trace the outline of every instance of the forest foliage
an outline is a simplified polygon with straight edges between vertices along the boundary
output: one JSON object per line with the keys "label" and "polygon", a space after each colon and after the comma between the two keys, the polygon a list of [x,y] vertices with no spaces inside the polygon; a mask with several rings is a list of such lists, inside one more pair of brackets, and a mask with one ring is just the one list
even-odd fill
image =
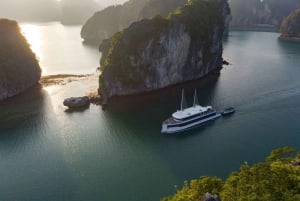
{"label": "forest foliage", "polygon": [[284,19],[281,25],[280,31],[283,36],[296,37],[300,37],[300,8],[297,9],[290,13],[290,15]]}
{"label": "forest foliage", "polygon": [[204,176],[190,181],[185,181],[182,188],[178,190],[173,196],[163,198],[162,201],[199,201],[208,192],[217,195],[223,201],[296,201],[300,201],[300,152],[297,153],[295,149],[290,147],[285,147],[272,151],[271,153],[264,162],[257,163],[251,166],[246,162],[240,166],[239,171],[231,173],[229,177],[224,180],[220,178]]}

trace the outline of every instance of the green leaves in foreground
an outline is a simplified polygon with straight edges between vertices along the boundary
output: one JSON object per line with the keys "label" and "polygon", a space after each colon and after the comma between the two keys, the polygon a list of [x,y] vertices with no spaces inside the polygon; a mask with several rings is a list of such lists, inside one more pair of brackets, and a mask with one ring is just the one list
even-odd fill
{"label": "green leaves in foreground", "polygon": [[224,181],[219,178],[206,176],[189,182],[186,181],[181,189],[177,191],[175,195],[162,199],[162,201],[200,201],[206,192],[218,195],[222,201],[300,201],[300,153],[297,154],[295,149],[288,147],[274,150],[267,158],[265,162],[255,164],[251,167],[246,163],[241,166],[239,172],[234,172]]}

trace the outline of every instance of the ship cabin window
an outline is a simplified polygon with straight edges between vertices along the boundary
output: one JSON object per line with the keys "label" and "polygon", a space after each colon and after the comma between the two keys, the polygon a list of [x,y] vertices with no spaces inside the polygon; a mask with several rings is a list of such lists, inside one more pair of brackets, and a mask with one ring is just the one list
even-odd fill
{"label": "ship cabin window", "polygon": [[179,120],[181,121],[177,123],[172,125],[168,125],[167,127],[169,128],[176,127],[185,126],[199,121],[204,119],[215,115],[215,113],[210,113],[210,114],[203,116],[199,115],[199,118],[195,118],[189,121],[187,121]]}

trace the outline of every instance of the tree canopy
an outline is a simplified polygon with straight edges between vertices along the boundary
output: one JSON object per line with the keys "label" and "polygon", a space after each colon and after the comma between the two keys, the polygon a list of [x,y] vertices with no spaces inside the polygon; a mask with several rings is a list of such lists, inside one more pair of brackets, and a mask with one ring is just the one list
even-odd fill
{"label": "tree canopy", "polygon": [[218,195],[222,201],[278,201],[282,200],[287,201],[300,201],[300,152],[297,154],[295,149],[290,147],[285,147],[272,151],[271,153],[264,162],[257,163],[251,166],[247,163],[242,164],[239,171],[231,173],[229,177],[225,180],[220,179],[222,178],[204,176],[190,181],[190,182],[185,181],[182,188],[178,190],[175,195],[161,199],[164,201],[197,201],[201,200],[203,196],[207,192]]}
{"label": "tree canopy", "polygon": [[283,36],[294,37],[300,37],[300,8],[299,8],[290,13],[290,15],[284,19],[281,25],[280,31]]}

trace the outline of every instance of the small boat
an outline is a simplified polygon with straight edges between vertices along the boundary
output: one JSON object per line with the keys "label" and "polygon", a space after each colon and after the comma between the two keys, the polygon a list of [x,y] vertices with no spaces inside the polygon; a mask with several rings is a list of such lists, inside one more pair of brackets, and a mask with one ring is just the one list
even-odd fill
{"label": "small boat", "polygon": [[197,94],[195,89],[194,98],[194,102],[192,107],[187,107],[186,109],[185,104],[184,92],[182,89],[181,109],[174,113],[173,113],[171,117],[166,120],[162,123],[162,128],[161,132],[164,133],[175,133],[187,130],[201,125],[207,122],[215,119],[221,116],[221,115],[214,110],[211,106],[200,106],[198,103]]}
{"label": "small boat", "polygon": [[232,107],[229,107],[225,108],[221,114],[224,116],[224,115],[228,115],[234,113],[235,111],[236,110]]}

